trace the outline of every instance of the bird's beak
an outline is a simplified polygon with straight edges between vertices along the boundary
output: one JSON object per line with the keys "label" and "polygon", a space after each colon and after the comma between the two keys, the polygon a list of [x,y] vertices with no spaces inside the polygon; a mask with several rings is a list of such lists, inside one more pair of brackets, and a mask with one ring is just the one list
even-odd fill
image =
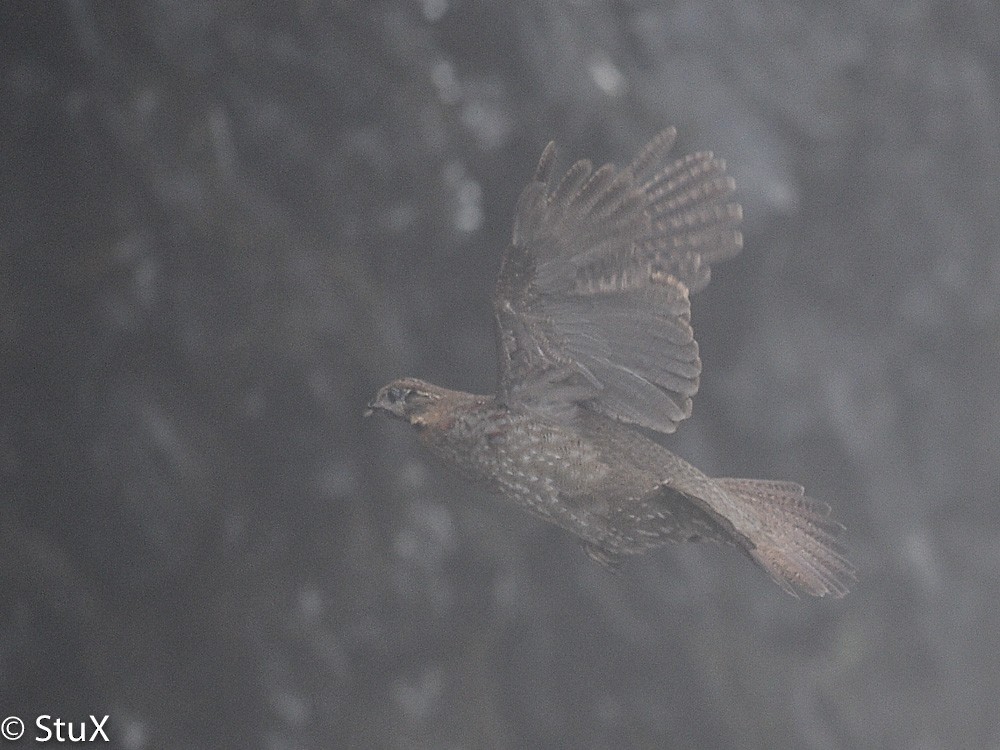
{"label": "bird's beak", "polygon": [[367,418],[371,416],[374,412],[374,408],[375,406],[374,402],[369,402],[366,409],[362,413],[363,418]]}

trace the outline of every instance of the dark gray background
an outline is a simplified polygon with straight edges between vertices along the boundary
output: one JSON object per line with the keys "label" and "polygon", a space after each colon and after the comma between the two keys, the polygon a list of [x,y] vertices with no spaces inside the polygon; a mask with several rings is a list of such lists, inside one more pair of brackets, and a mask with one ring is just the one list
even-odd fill
{"label": "dark gray background", "polygon": [[[1000,745],[998,617],[1000,444],[1000,217],[1000,6],[991,0],[960,2],[484,2],[441,0],[301,3],[3,3],[0,7],[0,374],[0,469],[5,497],[0,514],[0,714],[111,715],[113,746],[127,748],[974,748]],[[746,211],[746,248],[693,303],[705,370],[693,417],[666,445],[712,474],[796,479],[833,506],[846,526],[861,580],[844,601],[793,600],[732,550],[676,546],[632,561],[618,578],[599,570],[568,536],[474,490],[429,463],[404,425],[359,417],[377,386],[404,373],[478,392],[495,385],[489,297],[517,197],[547,139],[558,139],[563,157],[622,162],[667,123],[680,128],[680,149],[711,148],[727,159]]]}

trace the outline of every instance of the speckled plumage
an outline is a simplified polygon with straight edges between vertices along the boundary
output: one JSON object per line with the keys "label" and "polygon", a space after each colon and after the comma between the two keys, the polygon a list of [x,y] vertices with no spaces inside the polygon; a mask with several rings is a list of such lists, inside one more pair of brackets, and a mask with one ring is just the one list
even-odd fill
{"label": "speckled plumage", "polygon": [[559,182],[553,180],[554,146],[550,143],[519,203],[511,245],[505,254],[494,300],[499,356],[499,382],[496,396],[481,396],[444,389],[416,379],[396,380],[382,388],[368,407],[408,421],[418,430],[422,444],[465,476],[581,538],[590,557],[608,566],[667,541],[711,540],[737,545],[790,592],[843,596],[854,571],[836,544],[839,525],[829,519],[826,505],[805,497],[801,486],[786,482],[710,478],[641,433],[636,426],[667,434],[689,415],[702,368],[690,323],[689,294],[708,284],[711,263],[734,256],[741,248],[739,205],[727,201],[734,188],[722,161],[703,151],[673,162],[665,159],[676,134],[670,128],[657,136],[628,167],[617,171],[608,164],[594,172],[586,160],[573,165]]}

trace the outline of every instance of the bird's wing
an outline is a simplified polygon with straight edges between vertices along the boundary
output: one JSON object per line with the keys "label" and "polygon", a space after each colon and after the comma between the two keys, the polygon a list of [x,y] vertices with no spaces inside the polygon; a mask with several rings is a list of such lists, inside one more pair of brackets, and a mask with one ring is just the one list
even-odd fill
{"label": "bird's wing", "polygon": [[511,244],[504,256],[494,300],[499,349],[499,398],[507,403],[557,411],[581,406],[618,420],[670,434],[691,413],[691,400],[698,389],[701,364],[690,324],[690,295],[708,284],[711,264],[737,255],[743,242],[737,226],[742,214],[739,205],[728,201],[735,187],[721,160],[703,151],[671,162],[666,158],[677,133],[671,127],[654,138],[627,168],[617,170],[610,164],[593,171],[590,161],[577,161],[558,183],[553,180],[554,144],[547,145],[533,179],[520,196]]}
{"label": "bird's wing", "polygon": [[[752,544],[738,532],[730,521],[700,500],[691,498],[667,485],[660,485],[634,501],[612,508],[608,517],[608,525],[628,539],[629,554],[657,547],[667,542],[711,541],[735,545],[745,549],[752,549]],[[591,558],[608,568],[617,569],[624,561],[624,553],[612,546],[590,541],[583,545]]]}

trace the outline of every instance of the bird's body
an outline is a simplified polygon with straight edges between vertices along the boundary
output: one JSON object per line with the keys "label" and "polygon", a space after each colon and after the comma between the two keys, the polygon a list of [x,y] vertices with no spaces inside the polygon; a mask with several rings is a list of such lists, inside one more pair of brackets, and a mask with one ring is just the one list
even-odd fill
{"label": "bird's body", "polygon": [[579,162],[553,187],[551,143],[520,202],[512,243],[505,256],[494,302],[500,353],[498,394],[486,396],[453,391],[413,379],[399,379],[382,388],[369,407],[406,420],[416,427],[423,445],[467,478],[580,537],[590,557],[610,567],[625,557],[671,541],[712,540],[737,545],[788,591],[842,596],[854,571],[835,545],[839,525],[827,519],[827,506],[805,497],[801,486],[786,482],[710,478],[635,428],[668,434],[689,414],[702,366],[690,326],[689,294],[708,283],[710,261],[722,260],[740,251],[739,206],[723,202],[733,189],[722,163],[706,152],[663,164],[675,134],[669,129],[653,140],[632,164],[616,173],[609,165],[592,173],[589,162]]}
{"label": "bird's body", "polygon": [[663,483],[666,476],[688,484],[705,478],[701,472],[634,430],[583,412],[574,425],[506,408],[492,397],[442,391],[441,418],[418,428],[421,442],[445,463],[469,479],[512,500],[525,509],[572,532],[611,559],[623,553],[637,553],[666,539],[684,540],[707,533],[699,518],[689,525],[682,522],[668,527],[661,523],[646,529],[637,518],[625,528],[618,522],[621,508],[637,509],[652,502],[664,517],[670,517],[671,490]]}

